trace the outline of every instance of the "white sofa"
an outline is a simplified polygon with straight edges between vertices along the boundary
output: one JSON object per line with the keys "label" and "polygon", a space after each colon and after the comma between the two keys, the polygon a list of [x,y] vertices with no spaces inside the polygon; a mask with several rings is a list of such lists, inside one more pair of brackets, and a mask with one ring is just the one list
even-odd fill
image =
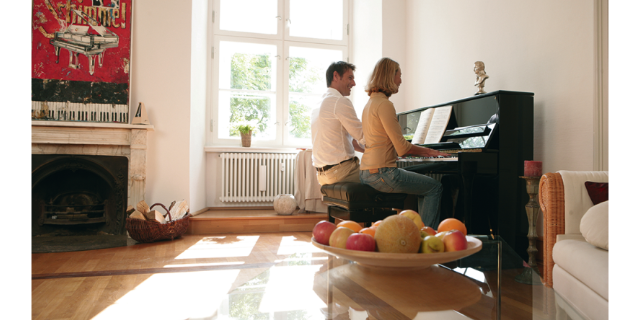
{"label": "white sofa", "polygon": [[585,186],[585,181],[600,182],[608,182],[608,173],[599,171],[560,171],[543,175],[540,182],[540,205],[543,212],[544,230],[543,266],[544,282],[546,286],[552,287],[558,297],[557,310],[560,314],[565,313],[571,316],[574,312],[586,319],[608,319],[608,200],[594,206]]}

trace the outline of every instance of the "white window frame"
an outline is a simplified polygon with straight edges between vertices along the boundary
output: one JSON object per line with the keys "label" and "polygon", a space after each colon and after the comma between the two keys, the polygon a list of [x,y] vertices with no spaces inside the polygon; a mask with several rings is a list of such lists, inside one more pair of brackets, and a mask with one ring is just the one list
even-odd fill
{"label": "white window frame", "polygon": [[290,17],[290,7],[287,0],[287,5],[285,9],[285,24],[286,28],[284,36],[284,40],[311,43],[348,46],[349,42],[349,35],[348,37],[349,29],[349,7],[350,0],[343,0],[343,29],[342,40],[321,39],[313,38],[307,38],[291,36],[289,35],[290,29],[289,30],[290,25],[289,22],[292,21]]}
{"label": "white window frame", "polygon": [[220,0],[209,0],[211,18],[208,23],[208,36],[210,57],[208,67],[207,113],[206,115],[208,120],[206,133],[208,146],[240,146],[240,138],[228,139],[218,137],[218,124],[225,119],[219,119],[218,103],[219,95],[219,55],[220,41],[230,41],[263,44],[276,44],[278,49],[279,63],[276,69],[277,76],[275,124],[276,130],[276,139],[267,141],[263,140],[252,140],[252,146],[259,147],[311,147],[310,141],[305,144],[299,139],[289,138],[288,133],[290,129],[288,125],[289,103],[289,82],[288,73],[289,63],[287,58],[290,46],[306,47],[337,50],[343,50],[343,60],[348,62],[351,49],[352,33],[348,31],[351,19],[352,0],[343,0],[343,40],[336,40],[294,37],[289,36],[287,19],[289,11],[288,0],[278,0],[278,16],[282,17],[278,24],[278,34],[274,35],[232,31],[220,30]]}
{"label": "white window frame", "polygon": [[[305,146],[303,140],[303,139],[290,138],[288,133],[291,129],[288,119],[289,115],[289,76],[283,78],[284,82],[283,88],[284,94],[283,101],[283,115],[284,131],[282,135],[283,139],[283,145],[288,146]],[[334,45],[319,44],[306,42],[300,42],[284,41],[285,62],[283,65],[284,71],[289,70],[289,48],[292,46],[296,47],[315,48],[319,49],[342,50],[343,54],[342,58],[345,62],[348,57],[348,52],[347,47],[337,47]],[[322,78],[326,84],[326,78],[323,73]],[[308,147],[312,147],[309,144]]]}
{"label": "white window frame", "polygon": [[276,126],[275,140],[252,140],[252,145],[269,146],[282,146],[282,125],[284,117],[282,111],[283,92],[281,87],[283,82],[283,74],[282,70],[283,66],[283,50],[281,41],[268,39],[245,38],[226,36],[214,36],[213,44],[214,56],[212,60],[213,68],[211,85],[210,89],[211,97],[211,101],[210,116],[212,123],[210,130],[212,142],[217,141],[216,144],[229,145],[233,145],[238,144],[239,138],[227,139],[229,138],[222,138],[218,136],[218,124],[226,119],[219,119],[218,101],[219,97],[219,63],[219,50],[221,41],[250,43],[276,45],[277,49],[277,54],[279,55],[278,64],[276,68],[276,80],[277,86],[275,91],[276,95],[276,107],[275,122],[271,124]]}
{"label": "white window frame", "polygon": [[281,40],[284,30],[284,23],[281,22],[285,19],[283,14],[284,10],[285,0],[278,0],[278,14],[273,18],[279,20],[277,30],[277,34],[273,35],[256,33],[234,31],[222,30],[220,28],[220,23],[221,1],[217,0],[213,0],[214,4],[213,5],[214,10],[212,14],[213,18],[213,29],[210,28],[209,30],[214,30],[214,34],[219,35],[238,36],[267,39]]}

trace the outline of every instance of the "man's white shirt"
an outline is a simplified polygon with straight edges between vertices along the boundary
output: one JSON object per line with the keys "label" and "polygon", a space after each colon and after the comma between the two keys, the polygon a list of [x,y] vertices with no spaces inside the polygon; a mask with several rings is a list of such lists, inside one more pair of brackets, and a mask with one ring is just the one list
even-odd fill
{"label": "man's white shirt", "polygon": [[355,156],[355,151],[351,142],[355,138],[359,145],[364,149],[365,144],[361,121],[358,118],[352,103],[349,99],[343,96],[335,88],[328,88],[326,93],[322,97],[317,107],[313,109],[311,115],[312,146],[312,158],[314,167],[322,167],[328,165],[334,165]]}

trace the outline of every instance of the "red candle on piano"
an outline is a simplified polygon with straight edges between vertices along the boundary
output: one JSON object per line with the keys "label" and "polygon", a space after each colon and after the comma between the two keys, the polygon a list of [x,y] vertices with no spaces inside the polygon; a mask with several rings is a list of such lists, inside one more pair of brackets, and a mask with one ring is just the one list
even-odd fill
{"label": "red candle on piano", "polygon": [[525,161],[524,164],[524,176],[537,177],[543,176],[542,175],[542,162],[540,161]]}

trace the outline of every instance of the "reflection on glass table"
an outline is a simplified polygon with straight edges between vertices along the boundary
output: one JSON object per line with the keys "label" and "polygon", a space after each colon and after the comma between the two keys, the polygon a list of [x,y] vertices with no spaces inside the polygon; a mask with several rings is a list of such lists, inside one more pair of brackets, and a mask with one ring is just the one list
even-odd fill
{"label": "reflection on glass table", "polygon": [[[484,248],[474,255],[442,265],[433,265],[424,269],[408,271],[404,270],[383,270],[373,269],[321,252],[296,254],[276,265],[229,293],[218,309],[215,319],[416,319],[533,319],[533,311],[512,309],[512,305],[518,307],[524,303],[514,303],[513,294],[519,290],[531,290],[532,286],[517,284],[504,276],[505,272],[517,275],[522,271],[523,260],[499,238],[493,240],[480,235]],[[503,291],[503,279],[520,286]],[[507,296],[509,301],[508,316],[503,311],[501,302]],[[530,303],[535,306],[539,301]],[[543,318],[556,319],[552,316]]]}

